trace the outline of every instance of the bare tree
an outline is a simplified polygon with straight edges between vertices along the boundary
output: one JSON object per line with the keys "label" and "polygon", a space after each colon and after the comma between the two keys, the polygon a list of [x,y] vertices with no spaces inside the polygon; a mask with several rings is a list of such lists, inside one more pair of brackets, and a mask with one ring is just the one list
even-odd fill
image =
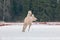
{"label": "bare tree", "polygon": [[6,20],[10,20],[10,16],[11,18],[10,13],[10,0],[4,0],[3,9],[3,21]]}
{"label": "bare tree", "polygon": [[3,19],[3,0],[0,0],[0,21],[4,20]]}

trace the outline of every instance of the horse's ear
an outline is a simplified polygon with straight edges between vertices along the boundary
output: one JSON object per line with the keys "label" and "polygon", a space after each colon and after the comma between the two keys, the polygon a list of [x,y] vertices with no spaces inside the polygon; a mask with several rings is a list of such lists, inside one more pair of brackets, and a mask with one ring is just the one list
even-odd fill
{"label": "horse's ear", "polygon": [[31,15],[34,17],[34,14]]}

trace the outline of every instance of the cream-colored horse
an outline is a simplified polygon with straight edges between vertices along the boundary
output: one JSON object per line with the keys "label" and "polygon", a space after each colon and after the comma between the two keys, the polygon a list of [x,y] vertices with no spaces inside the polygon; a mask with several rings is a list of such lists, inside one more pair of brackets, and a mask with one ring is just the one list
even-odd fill
{"label": "cream-colored horse", "polygon": [[24,22],[22,32],[25,32],[26,29],[29,24],[29,27],[28,32],[30,28],[33,21],[36,21],[37,19],[32,13],[31,11],[28,11],[28,13],[24,20]]}

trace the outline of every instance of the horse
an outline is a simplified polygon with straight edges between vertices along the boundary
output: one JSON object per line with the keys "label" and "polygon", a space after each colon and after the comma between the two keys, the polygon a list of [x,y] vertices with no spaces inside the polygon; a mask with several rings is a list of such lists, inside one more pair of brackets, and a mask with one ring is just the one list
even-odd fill
{"label": "horse", "polygon": [[32,22],[37,20],[37,19],[34,15],[33,13],[32,15],[32,11],[28,11],[28,13],[24,20],[24,22],[22,32],[25,32],[26,29],[29,24],[29,27],[28,32],[32,24]]}

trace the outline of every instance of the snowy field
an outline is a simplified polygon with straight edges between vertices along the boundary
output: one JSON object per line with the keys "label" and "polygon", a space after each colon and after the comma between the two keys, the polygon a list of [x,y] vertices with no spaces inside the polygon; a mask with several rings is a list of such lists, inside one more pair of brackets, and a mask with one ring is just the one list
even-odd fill
{"label": "snowy field", "polygon": [[26,32],[22,32],[21,30],[22,30],[23,25],[19,24],[21,25],[18,24],[16,25],[12,25],[0,26],[0,40],[60,40],[60,25],[52,25],[40,24],[33,24],[31,27],[30,31],[28,33],[27,29]]}

